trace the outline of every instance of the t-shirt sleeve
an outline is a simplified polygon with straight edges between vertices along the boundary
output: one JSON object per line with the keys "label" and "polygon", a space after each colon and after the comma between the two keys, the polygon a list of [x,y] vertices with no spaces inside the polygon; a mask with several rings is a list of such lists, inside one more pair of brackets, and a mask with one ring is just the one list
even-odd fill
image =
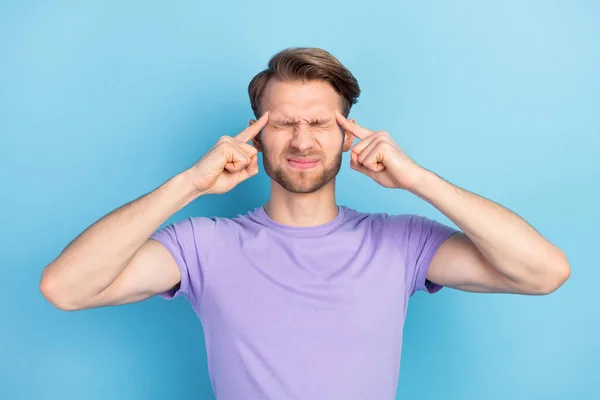
{"label": "t-shirt sleeve", "polygon": [[427,274],[431,261],[437,250],[445,240],[453,234],[460,231],[455,228],[426,217],[418,215],[400,215],[394,217],[393,232],[397,243],[404,256],[406,270],[405,272],[407,293],[411,296],[418,290],[431,294],[438,292],[443,286],[433,283],[427,279]]}
{"label": "t-shirt sleeve", "polygon": [[158,241],[167,249],[175,260],[181,274],[181,281],[176,287],[159,294],[160,297],[170,300],[179,296],[183,296],[193,305],[197,304],[203,290],[205,271],[210,247],[214,233],[215,220],[204,217],[194,217],[170,224],[152,234],[150,238]]}

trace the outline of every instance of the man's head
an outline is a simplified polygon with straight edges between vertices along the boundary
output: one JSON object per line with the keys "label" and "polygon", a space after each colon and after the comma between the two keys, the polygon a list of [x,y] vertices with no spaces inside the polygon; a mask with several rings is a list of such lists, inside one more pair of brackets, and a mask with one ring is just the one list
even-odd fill
{"label": "man's head", "polygon": [[291,48],[283,51],[272,57],[268,64],[268,68],[255,76],[250,83],[248,88],[251,104],[254,114],[258,119],[264,112],[269,111],[269,122],[253,141],[254,146],[263,153],[264,168],[268,176],[288,191],[296,193],[311,193],[323,187],[337,175],[341,166],[342,152],[350,150],[354,137],[345,131],[336,123],[335,112],[339,111],[347,118],[352,105],[356,103],[360,94],[360,89],[356,79],[339,61],[326,51],[315,48]]}

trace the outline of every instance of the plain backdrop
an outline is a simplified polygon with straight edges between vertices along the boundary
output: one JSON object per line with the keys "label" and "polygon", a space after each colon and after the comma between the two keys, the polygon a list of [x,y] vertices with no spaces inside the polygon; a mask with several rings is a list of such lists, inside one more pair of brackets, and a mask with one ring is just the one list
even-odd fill
{"label": "plain backdrop", "polygon": [[[227,2],[183,1],[4,1],[0,3],[0,382],[1,399],[212,399],[201,323],[182,297],[171,302],[155,297],[141,303],[69,313],[54,309],[38,292],[40,272],[78,233],[111,210],[150,191],[198,160],[220,136],[237,134],[252,117],[246,85],[274,53],[291,46],[323,47],[341,60],[357,77],[363,91],[350,116],[372,130],[388,130],[400,146],[418,162],[455,184],[496,201],[518,213],[567,254],[573,271],[569,281],[555,293],[543,297],[465,293],[446,288],[434,296],[420,293],[411,299],[406,325],[397,399],[573,399],[594,397],[600,378],[600,319],[597,290],[600,273],[598,258],[600,114],[600,4],[596,1],[313,1],[239,1]],[[350,168],[347,153],[338,180],[338,203],[369,212],[416,213],[452,223],[432,206],[409,193],[383,188]],[[260,160],[261,173],[226,195],[201,198],[173,216],[167,223],[191,216],[234,216],[267,202],[270,186]]]}

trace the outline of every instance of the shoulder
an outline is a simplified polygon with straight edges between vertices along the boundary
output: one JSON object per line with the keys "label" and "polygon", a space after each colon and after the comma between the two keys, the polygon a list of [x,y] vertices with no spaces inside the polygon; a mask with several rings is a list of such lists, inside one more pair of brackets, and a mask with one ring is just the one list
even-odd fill
{"label": "shoulder", "polygon": [[354,221],[358,224],[364,224],[363,227],[368,225],[369,229],[376,229],[381,230],[399,240],[405,240],[411,237],[433,234],[439,232],[454,231],[455,229],[432,218],[416,213],[399,213],[377,212],[362,212],[347,208],[348,217],[347,220]]}
{"label": "shoulder", "polygon": [[260,217],[256,208],[243,213],[239,213],[232,216],[209,216],[194,217],[190,218],[193,225],[197,228],[209,231],[214,235],[220,236],[227,235],[229,236],[256,228],[260,223]]}
{"label": "shoulder", "polygon": [[392,227],[397,229],[400,228],[405,228],[411,224],[416,219],[423,218],[416,214],[392,214],[385,212],[372,212],[360,211],[344,206],[346,217],[346,221],[353,221],[357,223],[368,224],[374,227],[381,227],[386,229]]}

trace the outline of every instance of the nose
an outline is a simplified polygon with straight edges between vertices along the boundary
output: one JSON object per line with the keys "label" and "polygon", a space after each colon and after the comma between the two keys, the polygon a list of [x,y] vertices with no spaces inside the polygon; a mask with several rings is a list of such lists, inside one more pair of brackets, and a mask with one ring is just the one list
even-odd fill
{"label": "nose", "polygon": [[300,123],[295,126],[294,133],[291,143],[291,146],[297,149],[301,152],[308,150],[314,146],[314,136],[310,126],[304,123]]}

